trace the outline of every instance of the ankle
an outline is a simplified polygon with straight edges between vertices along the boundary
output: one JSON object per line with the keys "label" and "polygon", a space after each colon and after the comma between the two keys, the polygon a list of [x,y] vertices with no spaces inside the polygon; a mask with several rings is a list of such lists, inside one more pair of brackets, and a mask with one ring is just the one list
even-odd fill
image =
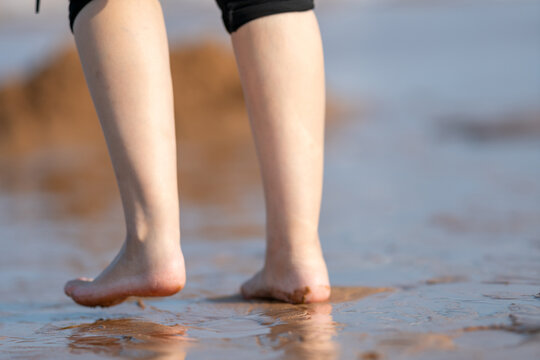
{"label": "ankle", "polygon": [[314,234],[300,237],[295,237],[267,238],[266,257],[266,263],[269,265],[278,264],[282,265],[285,263],[298,264],[311,262],[322,258],[322,252],[318,234]]}
{"label": "ankle", "polygon": [[126,244],[126,251],[137,253],[143,252],[149,255],[154,254],[164,256],[173,256],[177,254],[177,252],[181,251],[180,244],[180,229],[149,228],[143,232],[127,232],[125,244]]}
{"label": "ankle", "polygon": [[298,248],[317,246],[319,243],[319,236],[317,228],[309,228],[287,229],[285,231],[273,230],[278,227],[267,227],[267,234],[266,238],[267,248],[270,250],[275,249],[279,251],[288,250],[294,250]]}
{"label": "ankle", "polygon": [[160,221],[145,219],[140,219],[133,222],[128,222],[126,230],[126,236],[127,242],[138,243],[146,243],[156,241],[179,241],[180,237],[180,228],[179,221]]}

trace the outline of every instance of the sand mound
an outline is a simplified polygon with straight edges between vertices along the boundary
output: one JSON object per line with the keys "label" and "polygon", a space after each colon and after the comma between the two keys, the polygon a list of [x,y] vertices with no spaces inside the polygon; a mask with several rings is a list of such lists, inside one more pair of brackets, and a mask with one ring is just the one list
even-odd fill
{"label": "sand mound", "polygon": [[[101,131],[85,81],[76,51],[71,48],[54,58],[25,82],[7,84],[0,91],[0,146],[3,153],[25,153],[42,147],[66,145],[95,144],[96,141],[103,141]],[[227,137],[244,138],[249,132],[240,82],[238,77],[234,58],[228,50],[214,43],[207,42],[171,51],[171,64],[175,93],[175,105],[177,124],[177,133],[180,140],[218,140]]]}
{"label": "sand mound", "polygon": [[[117,190],[104,139],[87,87],[76,51],[71,48],[59,54],[26,80],[5,84],[0,91],[0,148],[2,167],[9,169],[0,176],[0,185],[11,190],[39,189],[67,195],[70,211],[85,212],[102,207]],[[199,201],[216,201],[229,199],[237,192],[232,190],[250,184],[260,184],[251,135],[240,82],[233,54],[229,49],[210,41],[171,50],[171,68],[173,81],[181,192],[184,198]],[[223,185],[237,182],[240,187]]]}

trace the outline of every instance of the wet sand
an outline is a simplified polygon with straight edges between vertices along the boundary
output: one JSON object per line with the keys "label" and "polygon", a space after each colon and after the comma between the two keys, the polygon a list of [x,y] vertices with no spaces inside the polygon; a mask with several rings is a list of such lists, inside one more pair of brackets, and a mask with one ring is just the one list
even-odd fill
{"label": "wet sand", "polygon": [[[61,50],[23,80],[0,84],[0,358],[76,358],[205,359],[211,358],[304,359],[536,359],[540,353],[540,171],[540,146],[537,141],[540,121],[540,86],[531,79],[540,74],[540,45],[536,31],[540,21],[537,1],[493,2],[480,0],[474,3],[462,2],[344,2],[320,7],[320,19],[324,37],[331,108],[328,116],[326,166],[320,233],[333,284],[331,300],[323,304],[291,305],[277,302],[241,300],[237,287],[261,266],[264,254],[264,208],[259,176],[231,48],[212,41],[194,41],[174,47],[171,60],[175,89],[183,243],[187,266],[187,286],[181,293],[165,299],[132,299],[116,307],[89,309],[74,304],[62,292],[63,283],[74,276],[95,276],[113,258],[123,239],[123,220],[118,195],[103,139],[73,49]],[[337,104],[351,104],[346,112]]]}

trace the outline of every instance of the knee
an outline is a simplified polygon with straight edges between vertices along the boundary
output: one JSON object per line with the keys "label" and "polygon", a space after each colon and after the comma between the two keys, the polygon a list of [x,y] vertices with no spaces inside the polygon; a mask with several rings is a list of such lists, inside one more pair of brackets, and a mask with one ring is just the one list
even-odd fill
{"label": "knee", "polygon": [[215,0],[222,12],[222,20],[226,30],[230,33],[234,32],[243,25],[251,21],[261,17],[279,13],[310,10],[314,8],[314,0]]}

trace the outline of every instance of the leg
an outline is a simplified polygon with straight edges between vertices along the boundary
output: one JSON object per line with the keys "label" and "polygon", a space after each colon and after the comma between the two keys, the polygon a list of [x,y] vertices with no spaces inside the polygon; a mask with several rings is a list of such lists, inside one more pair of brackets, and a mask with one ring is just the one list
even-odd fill
{"label": "leg", "polygon": [[330,291],[327,269],[321,251],[318,234],[318,226],[322,187],[325,97],[324,72],[322,44],[314,11],[302,11],[285,13],[262,17],[245,24],[232,34],[232,39],[260,164],[265,194],[267,246],[264,268],[241,287],[242,294],[246,297],[270,297],[294,303],[324,301],[329,297]]}
{"label": "leg", "polygon": [[74,35],[86,78],[106,140],[118,183],[124,211],[127,231],[125,243],[116,258],[95,280],[80,279],[67,282],[65,292],[80,304],[90,306],[109,306],[120,302],[129,296],[164,296],[174,294],[184,286],[185,280],[184,261],[180,246],[179,207],[178,199],[173,101],[167,39],[159,0],[94,0],[84,7],[77,16],[74,25]]}

